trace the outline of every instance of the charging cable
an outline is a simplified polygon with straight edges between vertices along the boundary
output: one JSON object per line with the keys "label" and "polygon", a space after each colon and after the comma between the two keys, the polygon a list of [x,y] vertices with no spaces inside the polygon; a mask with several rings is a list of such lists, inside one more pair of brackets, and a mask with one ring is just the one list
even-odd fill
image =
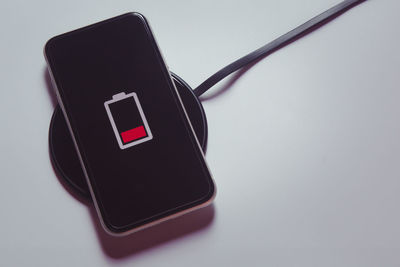
{"label": "charging cable", "polygon": [[271,42],[245,56],[237,60],[223,68],[211,76],[197,87],[194,90],[194,94],[199,97],[217,83],[232,73],[257,60],[267,56],[293,42],[313,31],[334,19],[348,10],[366,0],[345,0],[315,17]]}

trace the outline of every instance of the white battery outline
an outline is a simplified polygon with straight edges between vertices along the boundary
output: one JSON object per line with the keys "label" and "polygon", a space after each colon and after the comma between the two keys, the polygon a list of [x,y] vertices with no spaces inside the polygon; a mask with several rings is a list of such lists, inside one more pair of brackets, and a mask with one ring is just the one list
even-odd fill
{"label": "white battery outline", "polygon": [[[110,100],[105,101],[104,104],[108,117],[112,127],[116,138],[119,145],[120,149],[125,149],[142,143],[151,140],[153,137],[149,126],[138,98],[136,93],[134,92],[128,93],[130,94],[125,94],[125,92],[121,92],[112,96],[112,99]],[[126,144],[125,145],[121,139],[121,136],[118,130],[114,120],[113,116],[109,107],[110,104],[117,102],[124,99],[128,98],[132,96],[134,100],[144,125],[143,125],[147,134],[147,136],[138,140]]]}

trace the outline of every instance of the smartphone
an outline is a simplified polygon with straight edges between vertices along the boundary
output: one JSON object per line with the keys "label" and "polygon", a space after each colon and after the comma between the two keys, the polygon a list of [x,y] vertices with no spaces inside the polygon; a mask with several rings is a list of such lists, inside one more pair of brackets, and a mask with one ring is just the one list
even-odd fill
{"label": "smartphone", "polygon": [[215,195],[215,186],[200,146],[175,86],[146,19],[140,13],[129,13],[54,37],[46,43],[44,52],[57,97],[64,114],[82,165],[97,212],[105,230],[112,235],[125,235],[205,206],[211,203]]}

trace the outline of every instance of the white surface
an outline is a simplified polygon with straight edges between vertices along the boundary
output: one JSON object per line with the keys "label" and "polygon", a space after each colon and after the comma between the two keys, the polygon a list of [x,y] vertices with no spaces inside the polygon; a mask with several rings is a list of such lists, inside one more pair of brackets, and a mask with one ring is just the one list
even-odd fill
{"label": "white surface", "polygon": [[[213,207],[122,239],[110,238],[100,230],[93,209],[77,200],[60,184],[50,164],[48,152],[48,125],[54,108],[45,78],[45,61],[41,49],[51,36],[130,11],[139,11],[149,19],[169,67],[194,87],[221,67],[291,29],[340,1],[334,0],[190,1],[2,1],[0,12],[0,78],[1,166],[0,193],[0,266],[305,266],[400,266],[400,104],[399,16],[400,2],[396,0],[369,0],[322,28],[259,62],[246,72],[224,92],[203,102],[210,123],[207,159],[216,181],[218,192]],[[218,92],[232,80],[232,76],[216,86],[211,94]]]}

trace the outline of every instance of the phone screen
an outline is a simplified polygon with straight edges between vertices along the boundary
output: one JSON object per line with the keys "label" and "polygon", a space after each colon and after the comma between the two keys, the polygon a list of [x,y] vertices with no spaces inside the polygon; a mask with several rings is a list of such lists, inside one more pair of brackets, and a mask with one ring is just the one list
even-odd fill
{"label": "phone screen", "polygon": [[106,227],[113,232],[124,232],[131,229],[202,204],[210,200],[214,194],[214,185],[203,155],[151,32],[144,18],[136,13],[130,13],[52,38],[46,45],[45,52],[51,73],[56,85],[60,101],[74,137],[96,204]]}

